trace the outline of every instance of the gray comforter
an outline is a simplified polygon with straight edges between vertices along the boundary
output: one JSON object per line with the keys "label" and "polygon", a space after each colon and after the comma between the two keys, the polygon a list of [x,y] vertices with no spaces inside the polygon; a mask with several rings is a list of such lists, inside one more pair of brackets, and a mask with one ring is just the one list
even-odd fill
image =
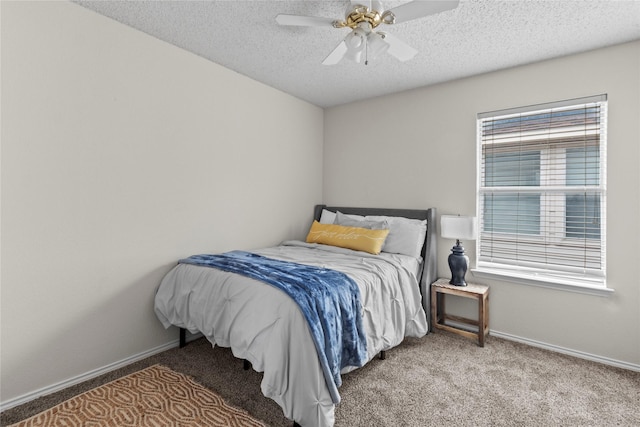
{"label": "gray comforter", "polygon": [[[193,333],[202,333],[212,344],[231,348],[235,356],[250,361],[256,371],[264,372],[261,388],[264,395],[276,401],[283,409],[285,416],[305,426],[333,426],[335,406],[331,391],[327,385],[306,320],[296,303],[283,292],[271,286],[247,277],[207,267],[179,264],[165,276],[156,294],[155,305],[156,314],[166,328],[172,325],[184,328]],[[363,324],[366,334],[368,361],[383,350],[387,350],[399,344],[407,336],[420,337],[427,333],[428,327],[416,278],[417,260],[405,256],[390,254],[373,255],[329,246],[290,241],[276,247],[250,251],[266,257],[332,269],[345,273],[356,282],[361,294]],[[343,374],[352,370],[356,366],[348,366],[342,369]]]}

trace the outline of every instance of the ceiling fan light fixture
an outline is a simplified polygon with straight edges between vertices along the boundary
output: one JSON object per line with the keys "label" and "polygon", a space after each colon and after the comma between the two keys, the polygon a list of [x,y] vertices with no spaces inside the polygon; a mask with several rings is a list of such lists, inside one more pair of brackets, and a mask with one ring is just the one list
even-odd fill
{"label": "ceiling fan light fixture", "polygon": [[355,30],[365,35],[367,35],[372,32],[373,27],[372,27],[371,23],[365,21],[361,22],[360,22]]}
{"label": "ceiling fan light fixture", "polygon": [[378,33],[372,32],[367,39],[367,44],[368,52],[372,59],[380,55],[385,52],[389,49],[389,44],[384,40],[384,36]]}
{"label": "ceiling fan light fixture", "polygon": [[365,35],[362,31],[358,31],[358,28],[347,35],[345,42],[350,51],[360,51],[364,49],[365,45]]}

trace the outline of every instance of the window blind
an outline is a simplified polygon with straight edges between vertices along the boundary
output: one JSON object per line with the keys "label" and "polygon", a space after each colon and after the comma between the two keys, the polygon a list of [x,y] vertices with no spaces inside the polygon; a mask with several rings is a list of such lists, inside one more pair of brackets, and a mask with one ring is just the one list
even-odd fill
{"label": "window blind", "polygon": [[479,148],[478,207],[479,230],[477,267],[514,268],[535,276],[562,277],[566,279],[604,284],[605,270],[606,178],[606,95],[488,113],[478,114],[478,144]]}

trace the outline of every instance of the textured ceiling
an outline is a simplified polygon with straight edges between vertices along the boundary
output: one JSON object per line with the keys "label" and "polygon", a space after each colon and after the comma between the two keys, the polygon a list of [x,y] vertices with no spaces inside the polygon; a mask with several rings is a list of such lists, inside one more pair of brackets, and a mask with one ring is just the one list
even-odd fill
{"label": "textured ceiling", "polygon": [[[276,24],[275,17],[278,13],[307,15],[343,19],[348,1],[78,1],[76,3],[275,88],[322,107],[327,107],[570,54],[640,39],[640,0],[461,0],[457,9],[395,25],[381,25],[384,29],[418,50],[418,54],[409,62],[401,62],[386,54],[364,65],[345,60],[334,66],[320,65],[324,59],[348,33],[348,29],[293,27],[283,27]],[[407,1],[382,1],[387,10]]]}

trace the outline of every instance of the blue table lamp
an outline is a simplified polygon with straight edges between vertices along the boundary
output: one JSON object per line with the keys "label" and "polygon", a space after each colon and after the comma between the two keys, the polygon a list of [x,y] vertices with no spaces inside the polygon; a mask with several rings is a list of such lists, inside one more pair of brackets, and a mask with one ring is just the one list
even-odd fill
{"label": "blue table lamp", "polygon": [[451,272],[451,280],[449,283],[456,286],[466,286],[465,275],[468,268],[469,262],[468,256],[464,254],[464,249],[459,240],[475,240],[477,237],[477,224],[476,217],[448,215],[441,215],[441,236],[444,238],[456,239],[456,245],[451,249],[452,253],[448,256],[448,261]]}

